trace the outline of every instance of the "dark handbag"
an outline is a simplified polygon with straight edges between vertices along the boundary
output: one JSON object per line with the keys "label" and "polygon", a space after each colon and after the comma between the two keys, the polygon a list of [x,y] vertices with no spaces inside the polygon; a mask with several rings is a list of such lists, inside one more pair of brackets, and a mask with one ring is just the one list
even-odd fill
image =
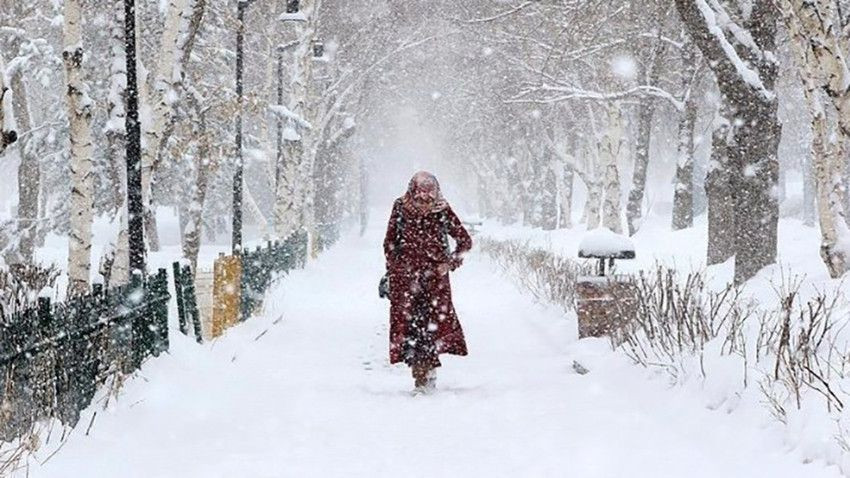
{"label": "dark handbag", "polygon": [[388,299],[390,290],[389,287],[389,278],[388,274],[384,274],[379,282],[378,291],[379,297],[383,299]]}

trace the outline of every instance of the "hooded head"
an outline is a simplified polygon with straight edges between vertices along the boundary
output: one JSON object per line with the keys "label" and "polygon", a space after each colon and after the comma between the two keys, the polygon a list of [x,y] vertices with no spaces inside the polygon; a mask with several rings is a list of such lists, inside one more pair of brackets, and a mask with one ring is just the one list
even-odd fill
{"label": "hooded head", "polygon": [[441,211],[447,206],[440,189],[439,183],[434,175],[425,171],[421,171],[414,174],[409,183],[407,192],[404,197],[405,206],[412,211],[417,212],[421,214]]}

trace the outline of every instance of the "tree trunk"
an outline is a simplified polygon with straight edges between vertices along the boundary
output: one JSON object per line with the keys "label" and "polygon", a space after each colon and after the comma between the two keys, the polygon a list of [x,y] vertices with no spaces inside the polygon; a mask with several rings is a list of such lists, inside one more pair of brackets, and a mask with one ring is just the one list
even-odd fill
{"label": "tree trunk", "polygon": [[[6,116],[6,106],[9,100],[8,87],[5,83],[5,79],[3,74],[0,74],[0,154],[4,153],[7,147],[15,142],[17,138],[17,134],[13,129],[9,119]],[[1,56],[0,59],[0,72],[5,71],[5,65]]]}
{"label": "tree trunk", "polygon": [[[778,176],[777,152],[781,133],[781,126],[777,117],[778,103],[774,89],[778,66],[770,53],[775,51],[777,10],[772,0],[754,0],[746,25],[719,26],[706,20],[707,12],[703,12],[698,4],[692,0],[675,0],[677,9],[690,37],[699,48],[715,75],[720,90],[735,122],[732,128],[732,143],[728,151],[734,182],[735,283],[740,284],[752,277],[762,268],[775,262],[777,249],[778,204],[775,193]],[[739,45],[741,35],[726,34],[722,28],[746,31],[749,45],[736,49],[726,48],[731,41]],[[750,52],[746,56],[747,63],[737,56],[739,52]]]}
{"label": "tree trunk", "polygon": [[712,135],[712,147],[711,156],[705,180],[705,186],[708,203],[708,232],[707,265],[712,265],[722,263],[735,255],[735,244],[733,239],[734,223],[734,196],[728,150],[729,123],[718,111],[718,115],[714,122],[714,129]]}
{"label": "tree trunk", "polygon": [[559,219],[558,228],[572,228],[572,205],[574,178],[575,174],[573,169],[560,163],[560,166],[563,176],[560,181],[559,200]]}
{"label": "tree trunk", "polygon": [[[301,207],[299,188],[299,171],[296,162],[300,155],[300,141],[286,140],[283,164],[279,166],[281,172],[275,193],[275,206],[274,210],[276,235],[280,239],[285,239],[302,226]],[[284,132],[284,138],[289,133],[295,134],[293,130],[287,128]]]}
{"label": "tree trunk", "polygon": [[93,106],[93,102],[87,93],[89,89],[83,80],[82,64],[84,57],[82,42],[81,8],[79,0],[65,0],[64,13],[64,42],[63,59],[67,83],[66,98],[68,107],[71,167],[71,181],[72,185],[70,211],[69,258],[69,275],[68,296],[85,294],[89,288],[89,280],[91,257],[91,234],[93,208],[92,161],[92,144],[90,123]]}
{"label": "tree trunk", "polygon": [[621,194],[618,165],[622,147],[622,136],[623,130],[621,113],[619,105],[614,104],[609,109],[609,122],[608,129],[600,144],[600,156],[602,164],[604,196],[602,207],[603,226],[618,234],[622,233],[621,210]]}
{"label": "tree trunk", "polygon": [[820,254],[832,278],[838,278],[847,271],[848,263],[847,252],[841,247],[840,238],[850,237],[844,217],[843,198],[843,178],[846,168],[842,147],[829,139],[829,129],[824,112],[816,96],[818,90],[814,90],[812,97],[819,104],[813,105],[813,129],[812,155],[815,159],[814,168],[819,222],[822,236]]}
{"label": "tree trunk", "polygon": [[37,224],[39,213],[40,170],[38,158],[32,153],[36,148],[32,143],[33,139],[32,130],[33,123],[29,105],[29,98],[27,89],[22,77],[22,72],[18,69],[11,79],[11,89],[13,93],[13,108],[18,128],[23,132],[30,133],[22,136],[19,141],[19,149],[20,161],[18,169],[18,228],[20,259],[23,263],[32,263],[35,246]]}
{"label": "tree trunk", "polygon": [[692,91],[698,76],[699,68],[695,65],[697,56],[691,43],[684,47],[683,63],[685,67],[682,74],[683,80],[684,111],[679,123],[678,142],[678,157],[674,188],[674,194],[672,218],[672,225],[673,231],[693,227],[694,185],[694,134],[698,107]]}
{"label": "tree trunk", "polygon": [[[182,245],[184,257],[190,261],[193,273],[197,271],[198,258],[201,241],[203,211],[208,187],[210,150],[207,145],[207,139],[202,136],[195,164],[196,176],[193,187],[191,201],[186,209],[187,219],[187,225],[183,231],[183,241]],[[203,124],[202,129],[207,128]]]}
{"label": "tree trunk", "polygon": [[602,186],[598,182],[586,183],[588,194],[584,212],[586,223],[586,230],[592,230],[600,227],[600,208],[602,200]]}
{"label": "tree trunk", "polygon": [[123,285],[129,282],[129,248],[128,221],[126,203],[126,112],[127,78],[124,30],[125,20],[125,0],[114,0],[114,22],[110,41],[111,63],[110,91],[107,108],[109,117],[105,130],[110,161],[110,172],[113,185],[115,209],[118,216],[119,228],[115,243],[115,253],[109,275],[109,283],[105,286],[112,287]]}
{"label": "tree trunk", "polygon": [[359,192],[357,205],[359,218],[359,231],[361,238],[365,233],[368,225],[369,215],[368,205],[369,187],[369,177],[365,159],[361,156],[359,159],[358,170],[359,168]]}
{"label": "tree trunk", "polygon": [[165,137],[165,131],[172,114],[173,102],[169,97],[174,91],[174,71],[180,22],[188,0],[170,0],[168,6],[161,38],[157,65],[153,80],[152,119],[149,127],[143,132],[146,146],[142,151],[142,192],[145,209],[144,215],[145,223],[145,230],[150,249],[157,252],[160,248],[152,195],[153,178],[156,167],[156,159],[162,142]]}
{"label": "tree trunk", "polygon": [[[632,182],[632,187],[629,193],[626,211],[626,215],[629,235],[634,235],[639,228],[642,220],[642,209],[645,192],[647,171],[649,162],[649,153],[651,142],[652,125],[655,108],[655,100],[653,96],[645,95],[639,99],[638,112],[637,134]],[[660,73],[663,56],[663,47],[657,47],[649,71],[647,85],[653,86],[657,84]]]}
{"label": "tree trunk", "polygon": [[810,153],[801,165],[803,176],[803,190],[802,221],[805,226],[813,227],[815,223],[815,202],[816,195],[815,191],[816,187],[814,177],[813,158]]}
{"label": "tree trunk", "polygon": [[[846,196],[845,180],[847,171],[845,155],[845,147],[850,131],[850,106],[845,84],[847,80],[846,69],[832,21],[832,3],[824,1],[805,2],[798,0],[783,3],[786,24],[791,38],[791,47],[797,61],[805,98],[812,117],[812,136],[811,153],[817,202],[817,210],[821,233],[820,254],[832,278],[838,278],[848,270],[848,256],[843,243],[850,235],[844,215],[848,206],[842,203]],[[836,136],[831,135],[829,122],[819,95],[822,88],[831,98],[839,118]]]}
{"label": "tree trunk", "polygon": [[551,157],[551,153],[546,151],[545,169],[541,172],[544,174],[542,205],[542,228],[545,230],[553,230],[557,228],[559,224],[559,196],[558,192],[559,186],[559,178],[556,170],[561,165]]}
{"label": "tree trunk", "polygon": [[777,101],[761,101],[756,104],[754,99],[750,104],[743,102],[735,115],[744,123],[733,129],[733,147],[730,152],[730,159],[737,177],[735,184],[735,241],[736,257],[735,278],[737,283],[742,283],[753,276],[764,267],[775,262],[777,249],[777,233],[779,212],[775,189],[778,178],[777,152],[781,133],[781,126],[776,115]]}
{"label": "tree trunk", "polygon": [[[293,119],[289,119],[283,133],[285,143],[283,165],[279,166],[282,175],[276,188],[275,215],[275,226],[278,236],[283,239],[302,227],[307,229],[311,244],[315,243],[315,224],[312,215],[312,192],[313,168],[309,158],[313,156],[310,151],[316,144],[312,137],[313,133]],[[299,43],[292,51],[288,109],[297,116],[311,122],[311,108],[312,44],[315,34],[317,11],[314,15],[315,0],[306,0],[301,2],[301,11],[308,20],[304,22],[297,22],[293,28],[295,37]]]}

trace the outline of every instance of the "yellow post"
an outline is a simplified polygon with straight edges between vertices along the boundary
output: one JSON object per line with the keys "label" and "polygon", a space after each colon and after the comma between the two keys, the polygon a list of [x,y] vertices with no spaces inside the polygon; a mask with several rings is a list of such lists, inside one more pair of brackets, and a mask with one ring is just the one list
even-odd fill
{"label": "yellow post", "polygon": [[222,335],[227,328],[237,323],[239,317],[241,301],[241,258],[237,256],[220,256],[214,263],[213,298],[213,316],[211,333],[214,338]]}

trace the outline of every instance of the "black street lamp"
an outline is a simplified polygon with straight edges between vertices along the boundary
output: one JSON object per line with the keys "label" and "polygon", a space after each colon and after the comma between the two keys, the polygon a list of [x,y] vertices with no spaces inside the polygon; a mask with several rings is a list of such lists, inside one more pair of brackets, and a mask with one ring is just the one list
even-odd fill
{"label": "black street lamp", "polygon": [[243,183],[243,169],[244,165],[243,150],[242,114],[243,104],[243,75],[245,15],[247,8],[257,0],[239,0],[237,4],[237,26],[236,49],[236,89],[237,101],[236,136],[236,169],[233,180],[233,201],[232,206],[233,210],[232,225],[232,250],[235,255],[242,251],[242,221]]}
{"label": "black street lamp", "polygon": [[141,188],[141,137],[139,117],[138,94],[138,84],[136,66],[136,37],[135,14],[135,0],[125,0],[125,18],[124,22],[127,87],[127,111],[125,119],[126,136],[126,160],[127,182],[126,187],[128,216],[129,262],[131,277],[137,277],[145,273],[145,257],[143,225],[143,210]]}
{"label": "black street lamp", "polygon": [[[283,122],[279,115],[277,115],[277,151],[275,175],[275,194],[277,194],[277,189],[279,185],[281,170],[283,166]],[[283,77],[284,72],[283,63],[283,59],[286,48],[284,45],[278,45],[277,50],[277,74],[278,78],[277,93],[277,105],[282,106],[284,98]]]}

